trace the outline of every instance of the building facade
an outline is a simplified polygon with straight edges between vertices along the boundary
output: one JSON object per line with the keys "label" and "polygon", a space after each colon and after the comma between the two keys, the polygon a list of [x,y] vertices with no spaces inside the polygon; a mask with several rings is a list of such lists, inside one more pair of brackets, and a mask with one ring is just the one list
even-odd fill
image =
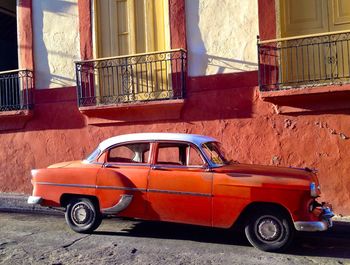
{"label": "building facade", "polygon": [[350,102],[350,65],[349,33],[350,29],[350,4],[344,0],[317,1],[275,0],[222,1],[208,0],[39,0],[7,0],[0,3],[0,31],[4,37],[0,42],[0,90],[0,140],[2,148],[0,170],[1,192],[31,193],[30,170],[66,160],[76,160],[87,156],[101,140],[116,135],[137,132],[179,132],[205,134],[215,137],[223,143],[232,159],[245,163],[253,163],[317,168],[323,192],[322,199],[333,203],[336,213],[350,216],[350,179],[348,175],[350,168]]}

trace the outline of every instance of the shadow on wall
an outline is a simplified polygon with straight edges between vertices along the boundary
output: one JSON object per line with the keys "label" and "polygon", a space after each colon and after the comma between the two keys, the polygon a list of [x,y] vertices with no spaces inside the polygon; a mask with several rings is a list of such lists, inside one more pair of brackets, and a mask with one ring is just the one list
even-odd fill
{"label": "shadow on wall", "polygon": [[220,74],[224,73],[225,70],[229,70],[230,72],[235,71],[245,72],[250,71],[254,71],[258,68],[258,64],[255,62],[250,62],[231,58],[227,58],[213,55],[207,55],[208,60],[207,65],[217,69],[217,70],[216,74]]}
{"label": "shadow on wall", "polygon": [[186,25],[187,33],[191,40],[188,44],[188,59],[191,63],[188,70],[190,75],[194,74],[199,75],[204,75],[206,71],[208,64],[208,58],[207,51],[204,44],[199,26],[200,19],[199,14],[199,0],[192,0],[190,1],[186,1],[186,17],[191,19],[186,19]]}
{"label": "shadow on wall", "polygon": [[[33,30],[35,40],[34,51],[35,54],[40,56],[40,60],[36,60],[35,65],[36,63],[36,87],[43,88],[48,88],[52,82],[51,78],[50,67],[48,59],[49,52],[45,44],[44,40],[44,36],[46,33],[44,27],[44,17],[47,12],[59,14],[61,16],[65,16],[72,7],[78,4],[66,1],[58,0],[52,0],[50,1],[33,1],[33,23],[35,26]],[[56,82],[58,78],[55,78],[54,82]],[[61,44],[64,45],[64,43]]]}

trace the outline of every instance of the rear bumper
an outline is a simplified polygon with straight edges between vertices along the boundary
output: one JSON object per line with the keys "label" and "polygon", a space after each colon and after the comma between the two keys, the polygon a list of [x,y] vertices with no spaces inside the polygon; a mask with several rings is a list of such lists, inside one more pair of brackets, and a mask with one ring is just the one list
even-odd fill
{"label": "rear bumper", "polygon": [[27,202],[27,203],[31,205],[40,204],[42,201],[43,200],[42,197],[36,196],[29,196]]}
{"label": "rear bumper", "polygon": [[322,207],[322,213],[320,216],[321,220],[319,221],[300,221],[294,222],[295,229],[298,231],[315,232],[320,231],[324,231],[333,226],[332,218],[334,214],[329,207]]}

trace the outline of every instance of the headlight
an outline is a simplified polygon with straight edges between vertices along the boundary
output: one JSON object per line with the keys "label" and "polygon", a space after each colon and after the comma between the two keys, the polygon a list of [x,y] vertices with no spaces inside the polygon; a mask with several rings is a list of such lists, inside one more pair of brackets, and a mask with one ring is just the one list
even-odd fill
{"label": "headlight", "polygon": [[318,197],[318,193],[317,189],[319,189],[319,187],[316,187],[316,186],[315,182],[311,182],[310,185],[310,193],[311,197],[315,198]]}

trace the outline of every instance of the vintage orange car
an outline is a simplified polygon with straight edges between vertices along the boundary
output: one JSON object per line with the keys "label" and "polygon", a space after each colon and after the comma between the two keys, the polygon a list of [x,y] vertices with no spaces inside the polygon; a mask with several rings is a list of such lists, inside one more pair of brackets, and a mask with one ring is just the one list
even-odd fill
{"label": "vintage orange car", "polygon": [[230,228],[234,225],[243,225],[247,238],[253,246],[265,251],[281,251],[289,245],[296,231],[323,231],[332,226],[332,210],[325,204],[320,204],[315,200],[320,194],[320,186],[315,172],[307,168],[302,169],[242,164],[226,159],[219,142],[213,138],[200,135],[168,133],[142,133],[116,136],[103,141],[85,160],[59,163],[44,169],[32,170],[33,195],[28,198],[28,203],[52,207],[64,207],[67,224],[75,231],[82,233],[90,233],[98,228],[104,216],[112,215],[150,220],[175,222],[223,228]]}

